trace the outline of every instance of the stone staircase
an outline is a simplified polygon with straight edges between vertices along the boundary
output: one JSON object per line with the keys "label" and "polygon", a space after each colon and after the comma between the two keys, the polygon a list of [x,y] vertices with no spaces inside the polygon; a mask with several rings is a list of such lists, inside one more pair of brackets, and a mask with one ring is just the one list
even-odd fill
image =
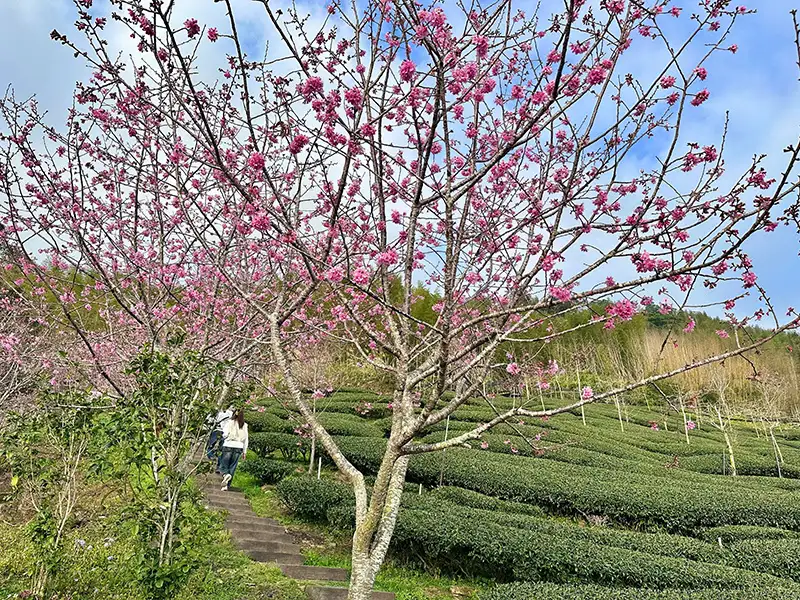
{"label": "stone staircase", "polygon": [[[285,576],[299,580],[314,583],[305,588],[306,594],[313,600],[347,600],[347,589],[342,587],[325,586],[324,582],[346,582],[349,578],[349,572],[345,569],[304,565],[304,558],[294,539],[279,522],[272,519],[259,517],[253,512],[248,501],[241,492],[232,489],[221,491],[218,484],[213,486],[211,479],[203,484],[203,489],[209,508],[227,511],[225,524],[237,546],[254,560],[267,563],[276,563]],[[374,591],[372,595],[373,600],[395,600],[395,593]]]}

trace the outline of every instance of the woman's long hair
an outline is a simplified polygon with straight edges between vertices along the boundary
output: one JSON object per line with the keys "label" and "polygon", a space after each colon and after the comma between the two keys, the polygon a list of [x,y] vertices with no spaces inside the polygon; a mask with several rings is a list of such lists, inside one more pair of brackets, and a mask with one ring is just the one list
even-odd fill
{"label": "woman's long hair", "polygon": [[236,421],[237,424],[240,429],[244,427],[245,423],[244,411],[241,408],[234,413],[233,419]]}

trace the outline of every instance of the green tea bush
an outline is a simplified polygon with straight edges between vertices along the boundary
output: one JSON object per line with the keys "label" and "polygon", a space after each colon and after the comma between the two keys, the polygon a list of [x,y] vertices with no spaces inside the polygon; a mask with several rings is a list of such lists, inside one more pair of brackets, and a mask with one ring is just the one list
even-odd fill
{"label": "green tea bush", "polygon": [[537,529],[522,529],[499,525],[474,514],[469,517],[462,511],[453,511],[449,506],[442,510],[405,509],[398,520],[392,547],[395,554],[412,562],[422,561],[427,566],[435,565],[444,570],[491,577],[497,580],[545,580],[559,582],[584,581],[610,585],[661,588],[732,588],[777,585],[782,581],[769,575],[726,566],[602,545],[589,540],[568,536],[552,535]]}
{"label": "green tea bush", "polygon": [[245,414],[245,419],[248,424],[248,428],[251,433],[258,432],[292,433],[295,427],[293,423],[270,412],[264,412],[250,411]]}
{"label": "green tea bush", "polygon": [[282,503],[291,511],[302,518],[317,521],[326,521],[329,509],[343,505],[353,505],[355,501],[352,488],[347,485],[325,479],[318,479],[309,476],[288,477],[277,485],[276,492]]}
{"label": "green tea bush", "polygon": [[647,533],[596,526],[586,527],[570,521],[547,519],[540,516],[501,509],[525,505],[514,503],[496,506],[484,500],[484,507],[466,506],[460,501],[466,499],[450,493],[456,500],[444,499],[434,491],[408,503],[409,508],[434,512],[443,510],[464,520],[476,523],[489,523],[525,531],[534,531],[543,536],[551,536],[555,543],[570,545],[576,540],[657,555],[688,559],[712,563],[727,564],[732,562],[730,553],[714,544],[688,537],[659,533]]}
{"label": "green tea bush", "polygon": [[[757,571],[767,571],[773,575],[794,574],[794,556],[800,556],[799,545],[789,545],[775,557],[759,562],[762,548],[721,549],[714,544],[695,539],[665,534],[651,534],[600,527],[587,527],[509,510],[525,507],[452,488],[443,488],[421,495],[405,494],[392,545],[393,554],[399,559],[445,570],[501,579],[540,579],[565,582],[577,580],[617,585],[634,585],[654,587],[738,587],[749,585],[776,584],[776,579]],[[279,495],[299,516],[313,520],[325,520],[338,529],[351,530],[354,526],[353,497],[349,487],[329,480],[300,477],[285,480],[278,488]]]}
{"label": "green tea bush", "polygon": [[352,531],[355,527],[355,507],[354,503],[349,503],[345,502],[336,506],[333,506],[327,510],[326,515],[327,523],[333,528],[345,531]]}
{"label": "green tea bush", "polygon": [[548,583],[517,583],[496,585],[480,594],[480,600],[752,600],[756,598],[764,600],[785,600],[796,597],[800,590],[789,583],[784,586],[771,586],[740,590],[703,589],[697,590],[646,590],[638,588],[617,588],[592,585],[556,585]]}
{"label": "green tea bush", "polygon": [[719,538],[725,543],[754,539],[791,539],[800,538],[800,532],[770,527],[763,527],[743,525],[730,525],[708,528],[700,533],[700,537],[708,542],[717,543]]}
{"label": "green tea bush", "polygon": [[435,501],[448,502],[453,504],[491,511],[496,511],[508,513],[541,517],[547,515],[539,506],[501,500],[462,488],[445,486],[440,488],[436,488],[427,493],[426,497]]}
{"label": "green tea bush", "polygon": [[731,550],[735,557],[735,563],[743,568],[756,570],[767,573],[800,581],[800,539],[749,539],[735,542],[730,545]]}
{"label": "green tea bush", "polygon": [[384,437],[384,431],[367,420],[354,415],[324,412],[316,415],[320,423],[331,435],[338,435],[358,437]]}
{"label": "green tea bush", "polygon": [[783,428],[775,437],[780,437],[786,440],[795,441],[800,441],[800,428]]}
{"label": "green tea bush", "polygon": [[260,484],[275,484],[291,474],[298,468],[299,465],[283,461],[268,458],[257,457],[253,458],[249,458],[245,461],[241,462],[239,467],[242,471],[253,475]]}
{"label": "green tea bush", "polygon": [[306,438],[302,438],[296,434],[259,432],[249,435],[249,447],[257,454],[262,457],[266,457],[279,450],[284,459],[291,461],[301,458],[306,459],[308,451],[310,447],[310,440]]}
{"label": "green tea bush", "polygon": [[[444,484],[465,488],[502,499],[535,504],[566,514],[601,514],[623,524],[656,524],[674,532],[694,533],[699,528],[726,525],[758,525],[800,530],[800,496],[777,488],[752,489],[749,482],[708,476],[697,481],[670,477],[665,468],[665,476],[623,472],[545,460],[456,448],[448,451],[446,461],[439,455],[422,455],[411,458],[408,470],[409,480],[429,485],[437,485],[441,476]],[[374,438],[339,438],[340,447],[354,465],[373,473],[380,464],[385,442]]]}
{"label": "green tea bush", "polygon": [[[762,456],[744,453],[735,454],[737,471],[738,475],[769,477],[778,477],[778,470],[775,458],[770,456]],[[681,468],[707,474],[722,474],[731,470],[729,465],[723,466],[723,460],[721,454],[709,455],[690,456],[681,459]],[[781,476],[795,479],[800,478],[800,466],[784,463],[781,467]]]}

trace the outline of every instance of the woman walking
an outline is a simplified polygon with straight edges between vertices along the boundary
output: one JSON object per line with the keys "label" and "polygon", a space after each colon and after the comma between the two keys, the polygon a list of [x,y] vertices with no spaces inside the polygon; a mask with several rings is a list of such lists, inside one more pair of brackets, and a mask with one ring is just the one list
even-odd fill
{"label": "woman walking", "polygon": [[223,476],[222,483],[222,491],[227,491],[236,469],[239,459],[246,459],[246,455],[248,444],[248,428],[244,418],[244,410],[238,409],[227,423],[223,432],[223,438],[222,451],[219,463],[219,469]]}
{"label": "woman walking", "polygon": [[[219,411],[215,417],[211,416],[208,421],[211,425],[212,429],[206,448],[206,455],[209,460],[214,460],[217,456],[218,446],[220,445],[225,428],[230,421],[233,415],[233,407],[231,406],[226,409]],[[217,471],[219,474],[219,469],[217,466]]]}

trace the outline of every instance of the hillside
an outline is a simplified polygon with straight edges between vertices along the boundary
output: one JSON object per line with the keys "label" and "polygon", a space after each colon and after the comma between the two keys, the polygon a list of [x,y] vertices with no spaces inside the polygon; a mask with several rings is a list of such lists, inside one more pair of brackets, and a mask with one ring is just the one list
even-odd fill
{"label": "hillside", "polygon": [[[583,414],[566,414],[547,420],[502,425],[473,446],[411,459],[407,488],[390,553],[394,563],[445,575],[488,579],[500,586],[484,585],[482,598],[522,600],[568,598],[728,598],[787,597],[800,593],[800,564],[796,559],[800,546],[800,431],[790,426],[740,420],[723,421],[723,432],[710,415],[688,410],[686,429],[682,414],[659,407],[627,406],[619,413],[615,405],[589,405]],[[349,530],[354,519],[351,489],[326,468],[321,478],[288,475],[308,458],[310,440],[293,434],[300,421],[274,402],[267,401],[249,416],[253,431],[251,445],[260,458],[245,461],[242,471],[266,484],[278,483],[275,493],[297,518],[324,523],[334,530]],[[353,463],[367,472],[376,471],[390,420],[385,398],[366,392],[342,392],[318,401],[321,418]],[[492,410],[476,400],[456,412],[446,429],[430,432],[426,439],[435,440],[464,431]],[[636,595],[618,588],[665,590],[662,594]],[[520,399],[496,398],[496,406],[508,405]]]}

